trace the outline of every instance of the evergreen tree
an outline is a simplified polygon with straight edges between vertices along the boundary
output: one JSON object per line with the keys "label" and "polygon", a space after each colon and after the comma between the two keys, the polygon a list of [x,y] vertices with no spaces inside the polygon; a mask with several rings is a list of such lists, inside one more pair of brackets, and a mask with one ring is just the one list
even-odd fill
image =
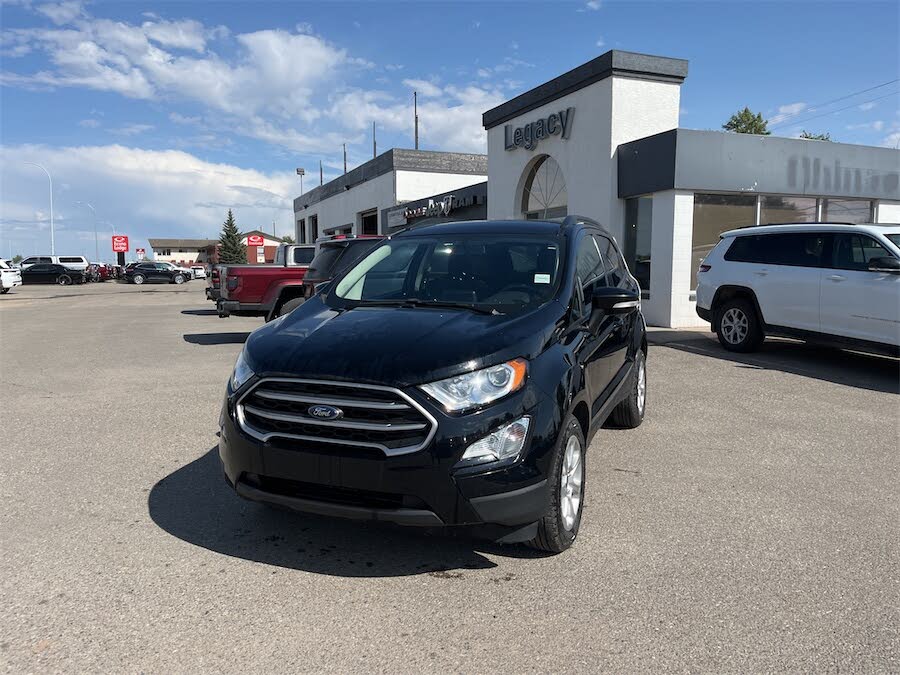
{"label": "evergreen tree", "polygon": [[771,135],[767,128],[767,121],[763,118],[761,113],[754,114],[748,106],[734,114],[721,128],[731,132],[748,134]]}
{"label": "evergreen tree", "polygon": [[241,264],[247,262],[247,247],[241,241],[241,235],[236,225],[233,214],[230,208],[219,239],[219,253],[218,251],[219,262],[225,264]]}
{"label": "evergreen tree", "polygon": [[294,238],[290,235],[286,235],[282,237],[282,241],[287,244],[293,244],[295,243]]}

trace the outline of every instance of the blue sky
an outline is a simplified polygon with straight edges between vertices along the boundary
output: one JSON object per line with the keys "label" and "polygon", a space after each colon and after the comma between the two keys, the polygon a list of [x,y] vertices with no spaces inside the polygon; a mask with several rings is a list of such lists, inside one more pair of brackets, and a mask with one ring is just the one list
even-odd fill
{"label": "blue sky", "polygon": [[41,162],[53,172],[57,249],[94,255],[92,215],[79,201],[95,206],[104,252],[113,227],[140,243],[150,236],[215,236],[228,206],[234,206],[241,227],[291,231],[290,199],[300,191],[294,167],[307,168],[306,188],[317,183],[319,160],[324,161],[326,180],[341,171],[341,142],[347,142],[351,167],[371,157],[371,124],[376,123],[379,150],[412,146],[411,91],[419,90],[422,148],[484,152],[482,111],[613,48],[689,59],[689,75],[682,89],[681,127],[717,130],[733,111],[745,105],[763,113],[775,133],[791,137],[804,129],[829,132],[837,141],[894,147],[900,140],[898,101],[900,10],[889,2],[619,2],[491,3],[95,2],[18,2],[2,4],[0,226],[0,255],[48,249],[47,177],[25,161]]}

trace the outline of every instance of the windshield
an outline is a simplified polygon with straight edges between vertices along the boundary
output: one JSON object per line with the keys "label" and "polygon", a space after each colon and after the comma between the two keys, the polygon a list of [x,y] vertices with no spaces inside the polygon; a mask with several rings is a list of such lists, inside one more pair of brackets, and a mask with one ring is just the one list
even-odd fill
{"label": "windshield", "polygon": [[560,243],[556,238],[524,235],[508,236],[489,235],[473,236],[451,235],[439,238],[419,236],[395,239],[376,249],[348,272],[335,287],[334,295],[355,305],[396,303],[457,305],[508,313],[518,313],[535,308],[549,301],[555,295],[560,269]]}
{"label": "windshield", "polygon": [[900,247],[900,234],[886,234],[887,238],[894,244],[899,247]]}

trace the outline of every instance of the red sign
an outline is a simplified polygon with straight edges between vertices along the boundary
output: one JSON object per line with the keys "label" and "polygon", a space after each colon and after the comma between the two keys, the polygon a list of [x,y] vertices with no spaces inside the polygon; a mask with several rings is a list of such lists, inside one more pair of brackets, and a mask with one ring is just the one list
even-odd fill
{"label": "red sign", "polygon": [[264,246],[264,237],[259,235],[249,235],[247,239],[247,245],[253,247],[257,247]]}
{"label": "red sign", "polygon": [[146,252],[144,248],[136,248],[136,252],[137,256],[142,261],[145,257]]}
{"label": "red sign", "polygon": [[113,252],[129,252],[129,243],[128,236],[122,235],[113,235],[112,238],[112,248]]}

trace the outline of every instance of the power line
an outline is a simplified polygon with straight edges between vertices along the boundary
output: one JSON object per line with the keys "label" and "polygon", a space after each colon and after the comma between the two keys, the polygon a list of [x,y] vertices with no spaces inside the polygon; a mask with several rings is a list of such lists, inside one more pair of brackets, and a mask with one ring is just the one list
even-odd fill
{"label": "power line", "polygon": [[844,107],[832,110],[800,120],[792,120],[789,122],[779,123],[773,126],[771,130],[774,130],[780,127],[804,123],[812,120],[856,107],[859,105],[876,101],[893,96],[897,96],[899,92],[891,92],[891,93],[864,101],[855,103]]}
{"label": "power line", "polygon": [[865,93],[881,88],[900,81],[900,77],[881,84],[830,100],[826,102],[814,105],[807,106],[802,110],[795,113],[790,113],[782,116],[775,125],[782,125],[787,120],[793,117],[814,111],[825,106]]}

